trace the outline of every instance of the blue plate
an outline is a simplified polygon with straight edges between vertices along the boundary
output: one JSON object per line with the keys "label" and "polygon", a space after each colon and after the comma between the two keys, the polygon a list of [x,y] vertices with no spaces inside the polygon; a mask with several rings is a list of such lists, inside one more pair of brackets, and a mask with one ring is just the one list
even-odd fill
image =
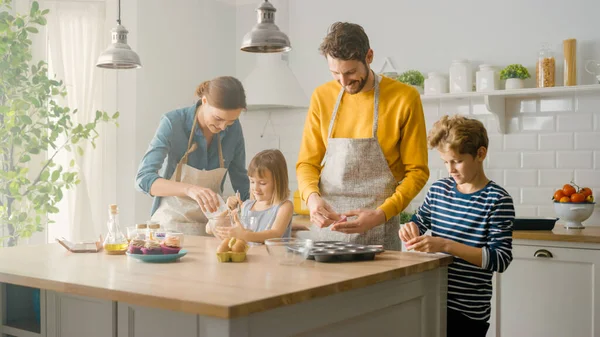
{"label": "blue plate", "polygon": [[185,249],[181,249],[177,254],[158,254],[154,255],[134,254],[127,252],[126,253],[128,256],[145,262],[154,263],[164,263],[173,262],[178,260],[187,254],[187,252]]}

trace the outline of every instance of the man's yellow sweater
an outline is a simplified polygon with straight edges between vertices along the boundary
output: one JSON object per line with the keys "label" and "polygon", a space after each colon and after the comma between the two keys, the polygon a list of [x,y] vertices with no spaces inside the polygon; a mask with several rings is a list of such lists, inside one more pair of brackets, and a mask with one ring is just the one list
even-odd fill
{"label": "man's yellow sweater", "polygon": [[[395,193],[377,208],[383,211],[388,219],[400,213],[421,190],[429,178],[428,157],[425,121],[419,93],[412,87],[383,76],[380,81],[379,113],[377,138],[392,173],[398,182],[403,181],[397,187]],[[313,93],[306,119],[296,171],[301,195],[305,202],[311,193],[320,191],[318,186],[322,160],[326,150],[329,125],[341,86],[337,81],[332,81],[318,87]],[[374,99],[374,90],[351,95],[345,92],[341,102],[335,124],[332,131],[332,138],[372,138]]]}

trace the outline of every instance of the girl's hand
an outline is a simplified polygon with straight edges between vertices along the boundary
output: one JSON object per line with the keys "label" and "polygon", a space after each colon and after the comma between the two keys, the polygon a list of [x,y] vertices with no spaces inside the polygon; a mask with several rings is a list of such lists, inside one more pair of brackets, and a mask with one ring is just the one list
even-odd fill
{"label": "girl's hand", "polygon": [[227,201],[227,205],[230,210],[234,210],[239,207],[241,206],[242,202],[239,196],[239,192],[235,194],[237,195],[228,197]]}
{"label": "girl's hand", "polygon": [[237,213],[233,213],[233,217],[235,225],[234,227],[227,229],[227,233],[228,237],[233,237],[247,241],[245,237],[246,235],[249,231],[245,229],[241,223],[241,222]]}

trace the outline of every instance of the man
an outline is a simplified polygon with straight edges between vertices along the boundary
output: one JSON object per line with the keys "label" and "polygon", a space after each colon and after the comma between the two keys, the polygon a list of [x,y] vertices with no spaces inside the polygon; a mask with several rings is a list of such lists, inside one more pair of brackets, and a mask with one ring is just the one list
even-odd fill
{"label": "man", "polygon": [[[369,68],[374,56],[368,38],[362,27],[356,24],[339,22],[332,25],[320,48],[320,52],[326,57],[330,71],[335,80],[320,86],[313,92],[307,116],[296,170],[301,194],[309,209],[317,240],[339,240],[367,244],[380,244],[389,250],[401,250],[401,244],[398,238],[399,221],[397,216],[422,189],[429,177],[426,132],[423,110],[418,92],[412,87],[388,78],[378,76]],[[350,217],[346,222],[343,216]]]}

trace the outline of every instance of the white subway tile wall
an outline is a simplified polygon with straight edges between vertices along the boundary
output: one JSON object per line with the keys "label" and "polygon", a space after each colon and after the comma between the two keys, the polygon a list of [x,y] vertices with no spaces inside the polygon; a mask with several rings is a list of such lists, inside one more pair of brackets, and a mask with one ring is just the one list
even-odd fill
{"label": "white subway tile wall", "polygon": [[[585,94],[580,96],[576,94],[542,99],[506,99],[507,134],[498,133],[497,119],[487,109],[481,98],[434,101],[424,102],[423,106],[428,130],[444,114],[461,114],[482,120],[488,131],[490,142],[488,156],[485,162],[486,173],[488,177],[506,188],[514,199],[517,216],[555,216],[551,198],[555,190],[572,180],[578,184],[592,188],[597,201],[600,195],[600,95]],[[241,119],[245,134],[248,163],[254,154],[268,146],[279,145],[287,160],[292,193],[297,187],[295,168],[307,109],[271,110],[271,124],[267,124],[269,113],[252,111],[244,113]],[[421,204],[430,185],[439,178],[446,177],[447,173],[437,151],[429,150],[429,163],[431,174],[426,186],[413,201],[407,210],[412,211]],[[600,224],[600,203],[597,203],[594,215],[583,224],[590,226]]]}

